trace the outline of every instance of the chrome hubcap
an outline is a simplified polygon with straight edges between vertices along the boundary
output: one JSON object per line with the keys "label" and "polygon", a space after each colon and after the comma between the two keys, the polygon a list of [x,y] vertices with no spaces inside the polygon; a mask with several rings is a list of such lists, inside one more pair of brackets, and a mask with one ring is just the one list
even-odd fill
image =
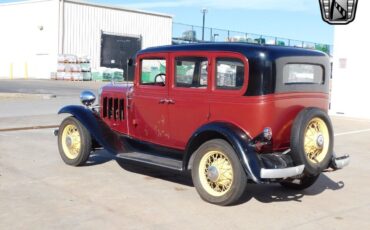
{"label": "chrome hubcap", "polygon": [[219,177],[219,173],[217,167],[216,167],[212,165],[213,166],[208,167],[207,176],[207,178],[213,182],[216,182],[217,181]]}
{"label": "chrome hubcap", "polygon": [[66,144],[68,148],[71,148],[73,144],[73,141],[71,137],[69,136],[67,136],[66,139]]}
{"label": "chrome hubcap", "polygon": [[322,134],[320,133],[317,137],[316,142],[317,146],[321,148],[324,146],[324,138]]}

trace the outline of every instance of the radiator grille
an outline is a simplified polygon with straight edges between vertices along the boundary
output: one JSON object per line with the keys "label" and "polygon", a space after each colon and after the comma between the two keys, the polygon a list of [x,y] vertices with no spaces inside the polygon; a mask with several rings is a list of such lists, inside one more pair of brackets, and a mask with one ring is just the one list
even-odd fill
{"label": "radiator grille", "polygon": [[124,120],[124,99],[109,97],[104,97],[103,100],[103,110],[102,114],[103,118],[109,119],[112,120]]}

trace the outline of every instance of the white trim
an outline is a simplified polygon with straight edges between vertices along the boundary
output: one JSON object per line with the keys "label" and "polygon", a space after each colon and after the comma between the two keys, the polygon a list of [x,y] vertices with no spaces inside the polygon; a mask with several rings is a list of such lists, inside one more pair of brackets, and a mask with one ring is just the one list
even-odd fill
{"label": "white trim", "polygon": [[0,6],[18,5],[27,4],[38,3],[43,2],[56,1],[54,0],[30,0],[28,1],[18,1],[14,2],[0,3]]}
{"label": "white trim", "polygon": [[169,18],[173,19],[173,16],[171,15],[160,13],[146,11],[129,8],[122,7],[114,5],[104,4],[98,3],[100,4],[88,2],[77,0],[65,0],[66,3],[78,4],[96,7],[112,9],[117,10],[126,11],[131,12],[144,14],[157,16]]}

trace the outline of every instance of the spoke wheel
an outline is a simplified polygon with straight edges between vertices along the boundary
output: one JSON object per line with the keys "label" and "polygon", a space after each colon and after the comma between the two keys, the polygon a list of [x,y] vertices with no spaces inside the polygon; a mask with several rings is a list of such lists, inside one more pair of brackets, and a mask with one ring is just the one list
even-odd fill
{"label": "spoke wheel", "polygon": [[58,146],[61,157],[66,164],[76,166],[83,165],[88,159],[91,152],[92,146],[92,140],[90,135],[88,131],[76,118],[72,117],[68,117],[63,120],[59,128],[58,142]]}
{"label": "spoke wheel", "polygon": [[62,135],[62,144],[63,150],[66,156],[70,159],[74,159],[79,155],[81,148],[81,139],[80,134],[77,127],[72,124],[68,124],[64,129]]}
{"label": "spoke wheel", "polygon": [[197,191],[202,199],[208,202],[219,205],[231,205],[237,203],[244,193],[247,183],[247,177],[236,153],[229,143],[221,139],[215,139],[206,142],[199,147],[195,152],[192,168],[192,179]]}
{"label": "spoke wheel", "polygon": [[215,196],[222,196],[230,190],[233,180],[233,171],[231,163],[227,156],[221,152],[217,151],[210,151],[205,154],[201,160],[199,170],[200,180],[203,186],[207,191],[209,193]]}
{"label": "spoke wheel", "polygon": [[297,165],[305,164],[304,174],[310,177],[320,174],[325,169],[328,167],[333,155],[333,128],[330,119],[325,111],[317,108],[306,108],[299,113],[294,121],[291,131],[291,156],[296,166]]}
{"label": "spoke wheel", "polygon": [[305,132],[304,147],[307,158],[307,159],[313,163],[317,163],[322,162],[325,157],[328,153],[328,151],[330,143],[329,133],[328,128],[323,120],[319,118],[315,117],[308,124]]}

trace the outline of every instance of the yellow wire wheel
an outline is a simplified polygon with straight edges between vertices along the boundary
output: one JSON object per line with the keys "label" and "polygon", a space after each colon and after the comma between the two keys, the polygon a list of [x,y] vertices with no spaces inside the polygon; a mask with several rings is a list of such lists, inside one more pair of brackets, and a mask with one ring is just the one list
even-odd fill
{"label": "yellow wire wheel", "polygon": [[315,117],[309,121],[307,126],[305,130],[304,143],[304,149],[308,160],[313,163],[319,163],[323,161],[328,153],[330,142],[329,130],[326,124],[321,118]]}
{"label": "yellow wire wheel", "polygon": [[191,170],[192,177],[194,185],[201,198],[206,201],[215,204],[224,206],[237,203],[243,195],[246,188],[248,179],[246,173],[243,168],[236,151],[233,148],[226,140],[220,139],[213,139],[203,143],[194,153],[194,157]]}
{"label": "yellow wire wheel", "polygon": [[81,124],[81,122],[74,117],[70,116],[63,120],[61,124],[59,129],[58,140],[58,146],[61,157],[66,164],[76,166],[83,165],[88,159],[90,155],[92,148],[92,141],[91,136],[87,129]]}
{"label": "yellow wire wheel", "polygon": [[312,178],[320,173],[327,168],[328,168],[333,155],[333,146],[334,142],[333,137],[333,128],[329,117],[326,111],[318,108],[309,107],[304,109],[299,112],[293,123],[291,131],[290,146],[291,150],[290,155],[295,165],[305,165],[304,174]]}
{"label": "yellow wire wheel", "polygon": [[65,126],[62,132],[62,147],[65,154],[69,159],[73,159],[77,158],[80,153],[81,147],[81,139],[80,134],[78,129],[75,125],[71,124],[70,124],[66,126]]}
{"label": "yellow wire wheel", "polygon": [[228,192],[232,186],[233,180],[233,168],[229,159],[225,154],[219,151],[208,151],[202,158],[200,162],[199,171],[200,181],[204,189],[210,194],[214,196],[221,196]]}

